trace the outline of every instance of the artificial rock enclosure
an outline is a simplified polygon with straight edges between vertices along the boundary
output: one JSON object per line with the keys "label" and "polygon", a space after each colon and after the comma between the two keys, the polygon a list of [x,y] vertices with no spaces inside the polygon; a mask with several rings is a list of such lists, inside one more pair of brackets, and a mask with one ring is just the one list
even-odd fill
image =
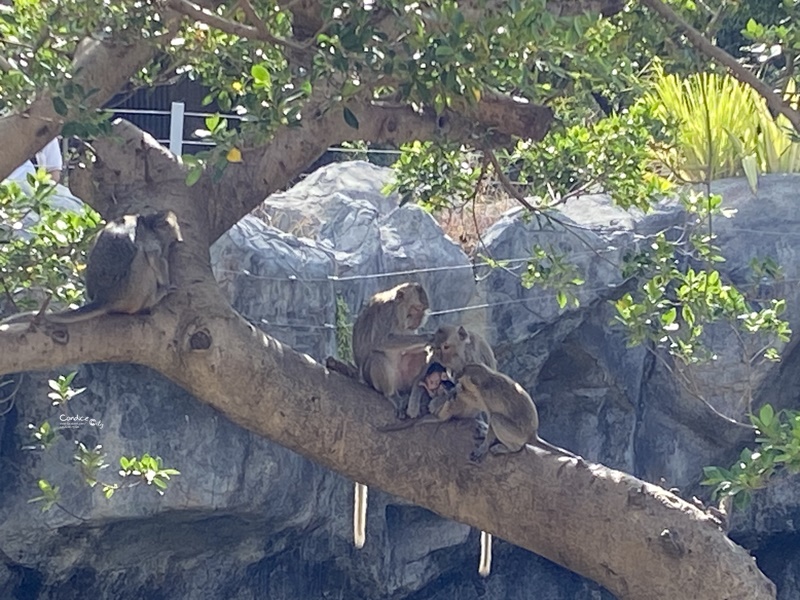
{"label": "artificial rock enclosure", "polygon": [[[89,490],[74,473],[72,440],[64,438],[44,455],[20,449],[28,440],[27,424],[54,418],[45,375],[27,375],[12,411],[0,420],[0,599],[116,599],[273,598],[282,600],[378,598],[415,599],[591,600],[614,597],[596,585],[529,552],[496,540],[492,576],[484,580],[477,575],[478,532],[374,489],[370,489],[367,544],[360,552],[352,547],[352,482],[238,427],[153,372],[133,365],[82,366],[74,384],[88,389],[74,400],[73,409],[103,422],[103,427],[78,431],[85,444],[102,443],[113,465],[116,456],[150,452],[181,471],[162,498],[140,487],[105,500],[99,490]],[[747,436],[726,417],[742,421],[748,404],[772,403],[777,408],[799,408],[800,352],[790,343],[780,363],[752,372],[743,368],[729,326],[711,329],[720,360],[693,373],[712,409],[687,392],[664,365],[642,346],[629,348],[608,302],[630,286],[611,265],[657,232],[682,225],[686,218],[679,204],[666,202],[647,214],[631,214],[614,207],[605,196],[585,196],[562,207],[562,217],[579,224],[591,249],[572,235],[521,219],[521,210],[511,210],[483,234],[484,254],[521,266],[535,244],[557,248],[579,267],[586,281],[578,292],[580,306],[560,310],[552,291],[522,288],[518,278],[504,270],[472,269],[470,260],[425,211],[380,194],[391,171],[358,161],[324,166],[287,192],[272,195],[254,215],[246,217],[211,248],[218,281],[239,313],[271,335],[318,360],[336,354],[337,298],[344,300],[352,316],[373,293],[412,278],[427,287],[434,315],[427,324],[464,323],[484,333],[495,348],[501,369],[530,390],[540,409],[542,437],[586,457],[652,482],[680,488],[684,498],[703,492],[697,485],[704,465],[730,465]],[[736,215],[714,223],[726,261],[720,268],[733,283],[746,283],[751,259],[771,256],[783,267],[783,279],[768,291],[786,299],[792,330],[800,330],[800,221],[796,194],[800,176],[763,177],[754,196],[745,180],[723,180],[713,186]],[[781,476],[733,518],[730,536],[757,556],[759,567],[776,583],[780,600],[800,599],[800,476]],[[62,506],[43,513],[27,500],[37,495],[36,476],[62,486]]]}

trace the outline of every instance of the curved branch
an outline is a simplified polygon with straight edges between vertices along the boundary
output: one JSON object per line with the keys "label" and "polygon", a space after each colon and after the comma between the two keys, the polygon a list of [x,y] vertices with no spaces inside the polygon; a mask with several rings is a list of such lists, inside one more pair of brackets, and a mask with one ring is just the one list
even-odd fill
{"label": "curved branch", "polygon": [[[73,82],[90,93],[83,101],[81,109],[72,107],[66,115],[60,115],[55,111],[52,92],[48,90],[40,94],[23,112],[0,117],[0,139],[14,141],[5,145],[0,153],[0,180],[4,179],[17,167],[40,150],[61,131],[63,124],[69,120],[79,118],[81,112],[101,107],[113,97],[129,79],[154,57],[156,45],[162,38],[142,39],[134,41],[120,39],[113,37],[100,41],[87,37],[80,45],[73,64]],[[174,20],[171,16],[167,24],[170,29],[174,25]]]}
{"label": "curved branch", "polygon": [[342,474],[508,540],[600,583],[622,600],[668,598],[675,600],[774,600],[775,588],[758,570],[746,551],[732,543],[705,513],[660,488],[600,465],[588,466],[528,447],[519,454],[488,458],[479,467],[466,461],[473,444],[471,422],[447,423],[434,430],[421,425],[393,435],[379,432],[377,428],[393,421],[393,409],[379,394],[352,380],[333,373],[247,324],[219,299],[194,313],[197,298],[183,298],[147,317],[105,317],[68,326],[68,343],[56,343],[45,329],[0,328],[0,374],[92,361],[134,362],[153,367],[238,424]]}
{"label": "curved branch", "polygon": [[[471,140],[473,135],[493,131],[496,138],[519,137],[541,140],[554,116],[550,108],[496,95],[464,108],[464,114],[448,110],[440,115],[430,112],[419,112],[406,105],[390,105],[354,99],[344,103],[330,103],[330,89],[320,85],[306,105],[301,126],[279,128],[268,143],[259,147],[242,149],[242,162],[228,164],[221,179],[215,183],[209,175],[204,176],[192,189],[197,196],[206,198],[210,242],[215,240],[272,193],[285,187],[331,146],[345,141],[358,140],[399,144],[416,140]],[[187,168],[149,135],[127,121],[118,118],[110,135],[93,142],[97,160],[86,169],[73,173],[73,191],[105,216],[122,214],[133,207],[141,209],[145,200],[168,184],[183,184]],[[357,118],[358,128],[354,129],[344,118],[345,107]]]}
{"label": "curved branch", "polygon": [[164,203],[164,184],[174,185],[180,189],[184,184],[187,170],[180,160],[159,143],[149,134],[125,119],[115,119],[110,135],[96,140],[92,146],[95,160],[84,167],[75,170],[71,176],[70,187],[72,192],[105,217],[114,217],[127,213],[137,213],[153,205],[149,202],[157,197],[160,203],[156,209],[177,208]]}
{"label": "curved branch", "polygon": [[[464,106],[462,113],[446,110],[439,116],[431,111],[420,112],[407,105],[392,105],[355,99],[342,103],[332,103],[329,99],[331,92],[320,85],[305,107],[301,126],[281,127],[266,145],[243,151],[241,163],[228,165],[211,201],[211,240],[215,239],[260,203],[271,193],[284,187],[330,147],[345,141],[360,140],[398,145],[412,141],[453,140],[469,143],[474,134],[493,132],[496,138],[508,139],[512,136],[537,140],[545,136],[554,115],[549,107],[516,101],[498,94],[488,96],[475,105]],[[344,118],[345,107],[357,120],[358,128],[354,129]]]}
{"label": "curved branch", "polygon": [[729,70],[736,79],[750,86],[764,98],[770,109],[776,113],[784,115],[792,124],[796,131],[800,134],[800,112],[796,111],[787,103],[783,101],[779,94],[775,93],[771,87],[754,75],[733,57],[707,39],[679,15],[660,0],[641,0],[642,4],[660,15],[665,21],[678,27],[693,46]]}

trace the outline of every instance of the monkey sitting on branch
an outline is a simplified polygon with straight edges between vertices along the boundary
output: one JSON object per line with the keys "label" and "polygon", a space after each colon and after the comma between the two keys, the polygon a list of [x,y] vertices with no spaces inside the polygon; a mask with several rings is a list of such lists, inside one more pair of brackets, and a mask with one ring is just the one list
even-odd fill
{"label": "monkey sitting on branch", "polygon": [[482,364],[493,370],[497,370],[497,362],[493,350],[485,338],[477,333],[462,326],[442,326],[435,332],[432,344],[433,354],[433,360],[440,363],[452,372],[456,379],[467,364],[473,363]]}
{"label": "monkey sitting on branch", "polygon": [[358,316],[353,327],[353,353],[356,366],[363,380],[390,400],[394,406],[398,418],[405,419],[407,400],[403,397],[410,392],[427,362],[427,347],[431,340],[431,335],[415,333],[426,321],[429,305],[427,293],[421,285],[416,283],[405,283],[391,289],[375,294]]}
{"label": "monkey sitting on branch", "polygon": [[516,382],[509,377],[484,365],[472,363],[465,366],[457,382],[455,399],[446,403],[439,412],[439,418],[443,420],[450,418],[450,413],[459,413],[469,409],[482,412],[488,416],[488,431],[484,441],[470,454],[470,459],[475,462],[481,462],[490,450],[494,455],[519,452],[528,444],[577,460],[580,464],[585,464],[584,459],[568,451],[543,440],[538,435],[539,421],[537,409],[530,395]]}
{"label": "monkey sitting on branch", "polygon": [[[429,366],[438,363],[450,372],[456,380],[459,373],[467,363],[482,363],[493,369],[497,369],[497,362],[491,346],[482,336],[461,326],[446,326],[441,327],[433,334],[428,361]],[[416,384],[411,393],[408,404],[407,415],[412,418],[416,418],[422,414],[421,404],[424,400],[424,391]],[[433,408],[428,412],[437,413],[443,402],[454,395],[454,389],[450,388],[447,394],[439,394],[433,401]],[[485,431],[486,424],[478,418],[478,426]]]}
{"label": "monkey sitting on branch", "polygon": [[[426,366],[430,335],[417,334],[416,330],[424,324],[429,307],[428,295],[419,283],[405,283],[375,294],[358,315],[353,328],[353,356],[361,379],[391,401],[399,418],[405,419],[408,401],[406,396],[418,381],[420,374]],[[365,542],[367,499],[367,487],[356,482],[354,506],[354,540],[356,548],[362,548]]]}
{"label": "monkey sitting on branch", "polygon": [[169,270],[169,252],[174,243],[183,241],[175,213],[167,210],[144,215],[126,215],[107,224],[99,233],[88,255],[85,275],[86,293],[91,302],[75,310],[45,315],[46,320],[55,323],[70,323],[89,319],[104,314],[136,314],[148,311],[174,289]]}
{"label": "monkey sitting on branch", "polygon": [[[169,252],[174,243],[183,241],[175,212],[167,210],[143,215],[126,215],[107,224],[97,235],[89,252],[84,276],[88,303],[78,309],[40,315],[47,323],[66,324],[87,320],[105,314],[136,314],[149,311],[169,293],[174,289],[169,271]],[[3,323],[27,322],[40,317],[35,313],[24,313],[7,318]]]}

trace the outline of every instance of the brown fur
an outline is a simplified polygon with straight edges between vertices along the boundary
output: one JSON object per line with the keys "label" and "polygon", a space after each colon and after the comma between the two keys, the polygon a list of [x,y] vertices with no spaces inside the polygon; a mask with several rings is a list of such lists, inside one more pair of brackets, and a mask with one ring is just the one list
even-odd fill
{"label": "brown fur", "polygon": [[[424,324],[429,306],[428,295],[419,283],[405,283],[374,295],[355,321],[353,331],[353,351],[355,363],[362,379],[392,402],[400,419],[405,417],[406,407],[403,397],[418,380],[419,374],[426,365],[429,336],[415,334],[416,330]],[[356,482],[354,493],[354,541],[356,548],[364,547],[366,531],[367,486]]]}
{"label": "brown fur", "polygon": [[76,310],[45,315],[45,320],[54,323],[72,323],[111,313],[135,314],[148,311],[173,289],[169,271],[169,253],[173,244],[182,240],[180,229],[175,214],[171,211],[162,211],[145,215],[126,215],[109,223],[100,231],[88,255],[85,276],[87,296],[91,302]]}
{"label": "brown fur", "polygon": [[401,395],[410,392],[426,363],[429,336],[413,333],[424,323],[429,306],[427,294],[422,286],[416,283],[406,283],[374,295],[358,317],[353,328],[353,350],[355,362],[363,380],[392,401],[400,417],[405,418],[405,408]]}
{"label": "brown fur", "polygon": [[484,337],[473,331],[469,330],[462,326],[442,326],[436,331],[432,344],[434,360],[440,363],[450,370],[457,376],[467,364],[474,363],[483,364],[493,370],[497,370],[497,362],[493,350]]}
{"label": "brown fur", "polygon": [[[442,326],[436,332],[431,343],[428,359],[428,365],[437,362],[449,370],[456,379],[460,371],[467,363],[477,363],[484,364],[493,369],[497,369],[497,362],[492,348],[482,336],[461,326]],[[421,413],[421,406],[425,399],[423,392],[415,385],[412,390],[409,400],[407,411],[407,415],[412,418],[418,417]],[[433,398],[428,410],[432,413],[437,412],[447,398],[452,397],[453,393]]]}
{"label": "brown fur", "polygon": [[[583,461],[583,459],[568,451],[553,445],[541,439],[538,435],[539,421],[537,409],[530,395],[516,382],[509,377],[480,364],[467,364],[463,370],[457,384],[456,400],[444,406],[440,412],[440,418],[446,418],[452,410],[463,411],[465,407],[484,412],[488,417],[489,430],[485,439],[471,455],[471,459],[477,462],[483,459],[490,449],[495,454],[519,452],[528,443],[558,454]],[[500,441],[499,445],[491,446],[495,441]]]}

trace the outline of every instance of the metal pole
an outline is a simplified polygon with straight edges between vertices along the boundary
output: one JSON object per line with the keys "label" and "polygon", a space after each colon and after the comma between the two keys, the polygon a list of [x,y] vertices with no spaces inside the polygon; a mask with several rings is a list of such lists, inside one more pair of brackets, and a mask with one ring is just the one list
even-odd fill
{"label": "metal pole", "polygon": [[184,126],[185,103],[181,102],[172,102],[170,114],[170,130],[169,149],[174,155],[180,157],[182,153],[182,149]]}

